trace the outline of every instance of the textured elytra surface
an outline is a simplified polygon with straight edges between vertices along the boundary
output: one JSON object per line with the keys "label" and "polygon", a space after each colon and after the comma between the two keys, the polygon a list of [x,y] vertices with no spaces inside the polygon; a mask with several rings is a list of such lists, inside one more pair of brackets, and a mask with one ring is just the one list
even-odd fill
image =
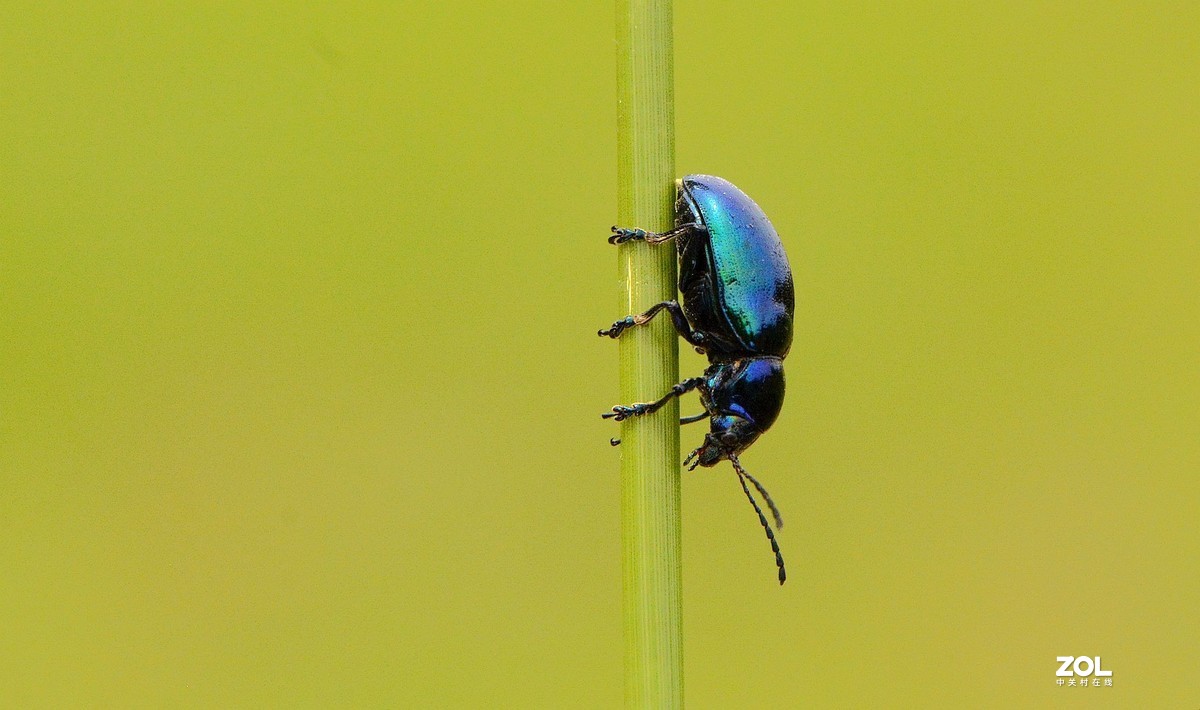
{"label": "textured elytra surface", "polygon": [[781,241],[775,229],[763,211],[753,200],[727,180],[709,175],[687,175],[681,183],[690,206],[698,213],[706,228],[716,305],[726,318],[730,329],[744,350],[757,354],[785,356],[791,345],[794,296],[791,269]]}

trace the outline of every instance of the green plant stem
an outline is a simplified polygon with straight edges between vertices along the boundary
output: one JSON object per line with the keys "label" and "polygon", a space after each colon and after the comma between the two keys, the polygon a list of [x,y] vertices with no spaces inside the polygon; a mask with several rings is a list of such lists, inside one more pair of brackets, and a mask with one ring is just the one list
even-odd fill
{"label": "green plant stem", "polygon": [[[673,401],[654,414],[625,420],[621,433],[623,604],[625,647],[625,699],[627,707],[674,708],[682,705],[681,547],[678,401]],[[617,0],[618,112],[618,224],[661,232],[672,228],[675,196],[672,13],[670,0]],[[621,402],[653,402],[678,382],[678,340],[669,318],[659,317],[647,325],[627,330],[619,340]],[[662,301],[676,297],[676,251],[670,244],[655,246],[637,242],[619,247],[622,313],[637,314]]]}

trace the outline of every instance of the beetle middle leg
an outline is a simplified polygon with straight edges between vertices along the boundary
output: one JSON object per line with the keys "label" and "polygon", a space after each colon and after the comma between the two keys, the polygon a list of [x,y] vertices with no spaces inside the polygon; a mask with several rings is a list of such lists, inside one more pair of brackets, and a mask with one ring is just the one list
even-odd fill
{"label": "beetle middle leg", "polygon": [[702,385],[705,381],[705,377],[694,377],[673,386],[671,391],[655,402],[649,403],[638,403],[630,405],[618,405],[613,407],[611,412],[603,414],[602,418],[611,418],[618,422],[633,417],[653,413],[673,399],[681,396]]}
{"label": "beetle middle leg", "polygon": [[704,348],[704,339],[701,333],[693,330],[678,302],[673,299],[656,304],[640,315],[631,315],[614,323],[609,329],[598,331],[598,335],[602,337],[618,338],[623,331],[632,327],[646,324],[656,316],[661,310],[666,310],[670,313],[672,322],[680,336],[695,347]]}

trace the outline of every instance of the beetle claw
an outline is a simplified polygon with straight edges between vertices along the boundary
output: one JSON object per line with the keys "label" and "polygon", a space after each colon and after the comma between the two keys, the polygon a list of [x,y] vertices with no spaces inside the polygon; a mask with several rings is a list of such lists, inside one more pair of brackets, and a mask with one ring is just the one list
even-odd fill
{"label": "beetle claw", "polygon": [[598,335],[602,337],[606,336],[614,339],[618,338],[625,329],[634,325],[640,324],[633,316],[629,316],[621,320],[615,322],[609,329],[598,331]]}
{"label": "beetle claw", "polygon": [[618,245],[629,241],[638,240],[645,240],[650,234],[644,230],[639,228],[621,228],[614,225],[611,230],[613,233],[608,240],[610,244]]}
{"label": "beetle claw", "polygon": [[613,407],[611,412],[603,414],[601,418],[610,418],[618,422],[623,421],[626,419],[648,413],[650,410],[651,404],[639,403],[632,405],[618,405]]}

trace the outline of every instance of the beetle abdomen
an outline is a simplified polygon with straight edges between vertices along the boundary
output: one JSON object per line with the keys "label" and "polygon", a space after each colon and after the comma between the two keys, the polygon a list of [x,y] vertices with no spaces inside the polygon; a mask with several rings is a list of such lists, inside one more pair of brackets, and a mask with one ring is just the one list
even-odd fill
{"label": "beetle abdomen", "polygon": [[790,267],[779,236],[767,217],[754,201],[725,179],[704,175],[687,175],[682,180],[683,194],[691,210],[698,214],[706,228],[713,290],[717,308],[727,318],[729,329],[740,341],[746,352],[784,357],[791,348],[794,292]]}

